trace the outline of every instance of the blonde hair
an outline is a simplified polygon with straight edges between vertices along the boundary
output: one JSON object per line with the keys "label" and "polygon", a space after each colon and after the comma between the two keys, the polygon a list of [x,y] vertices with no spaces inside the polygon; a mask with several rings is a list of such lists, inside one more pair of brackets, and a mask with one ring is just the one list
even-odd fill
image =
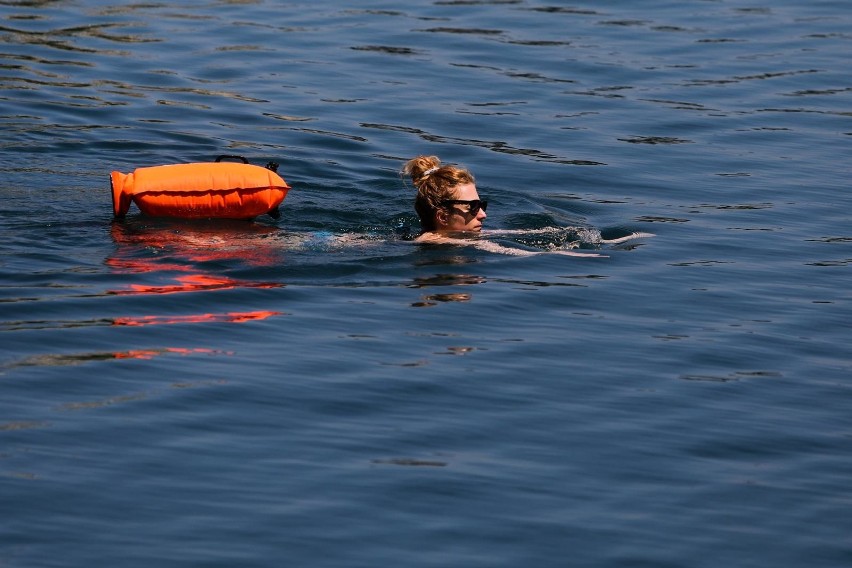
{"label": "blonde hair", "polygon": [[435,219],[435,212],[443,206],[440,202],[456,198],[455,188],[460,185],[468,183],[475,183],[474,176],[466,169],[452,165],[441,165],[440,159],[436,156],[418,156],[405,163],[402,169],[402,173],[409,176],[417,191],[415,202],[415,210],[420,218],[421,226],[424,231],[432,231],[436,230]]}

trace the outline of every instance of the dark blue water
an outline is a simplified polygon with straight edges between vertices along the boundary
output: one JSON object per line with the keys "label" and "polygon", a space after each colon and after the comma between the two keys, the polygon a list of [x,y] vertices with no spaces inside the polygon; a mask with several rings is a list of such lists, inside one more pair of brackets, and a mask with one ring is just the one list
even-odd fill
{"label": "dark blue water", "polygon": [[[844,1],[541,2],[525,0],[342,3],[216,2],[121,3],[0,1],[0,565],[12,567],[356,566],[843,567],[852,564],[852,410],[850,170],[852,139],[852,5]],[[146,218],[134,209],[124,222],[112,222],[108,172],[161,164],[211,160],[219,154],[240,154],[261,165],[273,159],[292,188],[277,220],[195,222]],[[398,174],[403,161],[421,153],[469,166],[489,204],[489,241],[541,254],[519,257],[468,247],[419,248],[407,239],[416,231],[412,190]],[[572,247],[604,258],[555,255]],[[634,231],[656,235],[607,244]]]}

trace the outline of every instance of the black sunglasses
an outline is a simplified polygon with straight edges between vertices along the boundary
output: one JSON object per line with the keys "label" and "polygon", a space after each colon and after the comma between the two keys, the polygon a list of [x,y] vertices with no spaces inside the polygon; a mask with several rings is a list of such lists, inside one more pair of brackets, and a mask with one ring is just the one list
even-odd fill
{"label": "black sunglasses", "polygon": [[480,209],[486,212],[488,200],[473,199],[475,200],[445,200],[440,203],[444,206],[450,206],[458,204],[465,204],[469,206],[469,211],[467,212],[471,215],[477,215]]}

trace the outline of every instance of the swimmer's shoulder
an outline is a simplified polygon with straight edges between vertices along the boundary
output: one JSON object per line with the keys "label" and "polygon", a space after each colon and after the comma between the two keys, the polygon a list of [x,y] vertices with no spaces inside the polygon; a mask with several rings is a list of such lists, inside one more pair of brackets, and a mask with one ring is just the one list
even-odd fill
{"label": "swimmer's shoulder", "polygon": [[439,244],[452,242],[452,240],[443,235],[439,233],[433,232],[425,232],[420,235],[413,240],[417,243],[428,244]]}

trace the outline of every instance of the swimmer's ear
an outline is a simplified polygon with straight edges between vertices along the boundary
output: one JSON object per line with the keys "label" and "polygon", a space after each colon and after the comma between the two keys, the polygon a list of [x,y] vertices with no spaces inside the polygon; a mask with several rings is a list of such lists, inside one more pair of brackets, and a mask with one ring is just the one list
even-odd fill
{"label": "swimmer's ear", "polygon": [[448,218],[449,216],[447,210],[443,209],[444,208],[440,208],[435,211],[435,219],[436,223],[439,227],[448,225]]}

